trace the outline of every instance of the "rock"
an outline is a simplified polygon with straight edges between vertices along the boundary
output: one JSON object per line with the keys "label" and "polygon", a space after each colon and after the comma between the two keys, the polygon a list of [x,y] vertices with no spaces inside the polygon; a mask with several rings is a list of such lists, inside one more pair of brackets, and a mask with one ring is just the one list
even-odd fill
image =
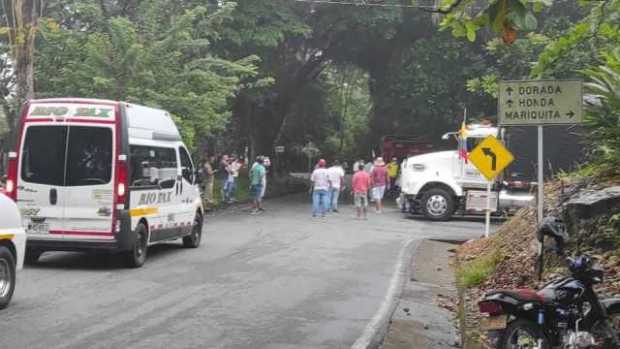
{"label": "rock", "polygon": [[427,330],[429,329],[429,325],[428,324],[424,324],[424,329]]}
{"label": "rock", "polygon": [[564,205],[566,215],[571,221],[576,222],[581,219],[588,219],[600,216],[609,215],[620,211],[620,186],[615,186],[600,190],[585,190],[578,193],[567,202]]}

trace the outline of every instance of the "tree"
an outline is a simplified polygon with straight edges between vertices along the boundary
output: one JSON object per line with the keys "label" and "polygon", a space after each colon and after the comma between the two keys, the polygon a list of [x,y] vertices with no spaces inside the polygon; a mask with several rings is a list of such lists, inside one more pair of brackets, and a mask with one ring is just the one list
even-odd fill
{"label": "tree", "polygon": [[24,102],[34,97],[34,59],[35,41],[39,20],[44,10],[45,0],[2,0],[2,15],[3,23],[2,32],[7,35],[11,61],[10,65],[15,77],[15,91],[14,96],[8,91],[2,91],[3,107],[9,128],[9,140],[14,139],[18,110]]}
{"label": "tree", "polygon": [[242,80],[256,75],[257,56],[243,57],[235,61],[226,60],[213,55],[211,44],[218,39],[217,28],[223,19],[228,17],[232,8],[228,2],[219,8],[209,8],[196,5],[191,2],[173,3],[161,0],[144,0],[132,4],[102,1],[98,3],[93,2],[75,3],[73,7],[64,7],[56,21],[48,21],[44,29],[37,56],[37,79],[40,96],[73,96],[105,98],[130,101],[166,109],[172,113],[179,123],[186,142],[191,146],[195,144],[199,137],[224,128],[230,116],[229,101],[236,95]]}

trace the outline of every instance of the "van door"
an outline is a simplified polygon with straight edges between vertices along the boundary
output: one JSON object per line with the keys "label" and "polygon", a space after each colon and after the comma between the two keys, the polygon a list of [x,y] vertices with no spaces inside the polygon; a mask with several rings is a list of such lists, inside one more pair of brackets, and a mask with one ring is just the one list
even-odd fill
{"label": "van door", "polygon": [[24,223],[28,236],[38,238],[63,237],[64,225],[64,205],[66,201],[66,192],[64,188],[68,126],[63,126],[26,124],[23,136],[19,173],[18,202],[22,212]]}
{"label": "van door", "polygon": [[188,233],[193,223],[195,213],[193,204],[195,199],[200,195],[195,184],[196,177],[195,170],[188,152],[183,146],[179,146],[179,151],[182,176],[180,186],[181,203],[182,215],[182,223],[184,227],[188,227],[186,233]]}
{"label": "van door", "polygon": [[[157,146],[152,145],[152,141],[144,144],[130,144],[130,171],[131,175],[130,184],[130,211],[139,212],[131,219],[147,218],[150,232],[150,242],[160,241],[176,237],[178,223],[177,218],[179,201],[178,196],[178,164],[176,151],[173,147]],[[138,224],[135,220],[132,225]]]}
{"label": "van door", "polygon": [[66,162],[65,191],[66,199],[64,203],[65,207],[65,238],[100,238],[113,239],[113,234],[114,191],[113,174],[114,132],[113,125],[107,126],[73,126],[69,127],[68,136]]}

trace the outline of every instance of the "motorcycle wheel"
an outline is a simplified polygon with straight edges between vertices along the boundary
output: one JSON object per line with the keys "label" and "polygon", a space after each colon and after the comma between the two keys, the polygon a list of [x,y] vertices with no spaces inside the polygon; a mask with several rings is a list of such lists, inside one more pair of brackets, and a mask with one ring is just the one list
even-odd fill
{"label": "motorcycle wheel", "polygon": [[599,322],[594,325],[592,333],[599,343],[603,342],[602,343],[602,349],[615,349],[620,348],[620,308],[616,309],[612,309],[608,311],[609,320],[604,322]]}
{"label": "motorcycle wheel", "polygon": [[[507,328],[502,333],[499,339],[497,349],[551,349],[548,340],[538,325],[530,321],[522,319],[517,319],[509,324]],[[538,345],[538,339],[542,339],[541,346]]]}

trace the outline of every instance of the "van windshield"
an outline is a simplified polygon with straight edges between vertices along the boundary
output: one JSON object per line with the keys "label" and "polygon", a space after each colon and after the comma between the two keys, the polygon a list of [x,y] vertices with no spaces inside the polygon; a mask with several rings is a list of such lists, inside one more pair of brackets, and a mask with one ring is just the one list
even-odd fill
{"label": "van windshield", "polygon": [[27,129],[24,144],[22,162],[22,178],[25,182],[58,186],[80,186],[106,184],[110,182],[112,169],[112,130],[109,128],[78,126],[32,126]]}

